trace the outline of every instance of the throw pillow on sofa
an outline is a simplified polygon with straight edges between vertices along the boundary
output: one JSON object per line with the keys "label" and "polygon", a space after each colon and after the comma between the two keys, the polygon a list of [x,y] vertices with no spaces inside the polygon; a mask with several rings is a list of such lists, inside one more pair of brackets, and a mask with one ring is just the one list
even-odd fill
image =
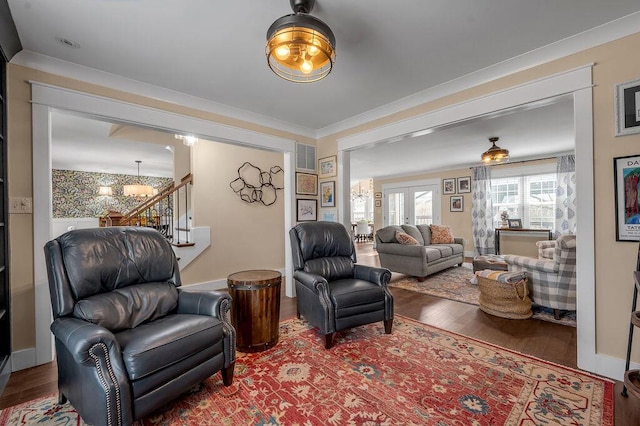
{"label": "throw pillow on sofa", "polygon": [[434,225],[430,225],[431,235],[431,244],[454,244],[454,238],[450,226]]}
{"label": "throw pillow on sofa", "polygon": [[397,232],[395,233],[395,237],[398,242],[399,243],[405,245],[417,245],[419,244],[417,240],[408,234],[403,232]]}

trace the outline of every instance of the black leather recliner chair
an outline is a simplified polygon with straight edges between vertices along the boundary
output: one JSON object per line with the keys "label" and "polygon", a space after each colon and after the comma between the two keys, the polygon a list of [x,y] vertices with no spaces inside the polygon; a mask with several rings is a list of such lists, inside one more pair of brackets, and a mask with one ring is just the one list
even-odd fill
{"label": "black leather recliner chair", "polygon": [[59,402],[63,403],[68,398],[85,422],[97,425],[128,425],[152,412],[220,370],[224,385],[231,386],[235,361],[235,332],[227,317],[232,300],[226,293],[181,291],[178,263],[169,242],[158,232],[149,228],[111,227],[69,231],[44,246],[54,320],[51,329],[55,337],[58,371]]}
{"label": "black leather recliner chair", "polygon": [[290,230],[290,235],[293,254],[294,278],[296,289],[298,319],[301,315],[312,325],[319,328],[321,333],[325,336],[325,348],[329,349],[333,346],[334,334],[338,331],[379,321],[384,321],[385,333],[390,334],[392,330],[393,316],[393,298],[387,286],[392,274],[388,269],[358,265],[352,239],[343,225],[331,222],[305,222],[297,225]]}

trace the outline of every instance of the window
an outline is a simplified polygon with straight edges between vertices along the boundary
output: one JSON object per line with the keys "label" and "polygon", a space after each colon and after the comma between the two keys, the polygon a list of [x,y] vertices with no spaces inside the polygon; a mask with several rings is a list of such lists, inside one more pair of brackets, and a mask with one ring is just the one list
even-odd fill
{"label": "window", "polygon": [[364,219],[369,222],[373,222],[373,201],[372,197],[368,196],[366,197],[353,197],[351,201],[351,210],[352,218],[351,216],[352,223],[354,223]]}
{"label": "window", "polygon": [[550,173],[540,174],[499,178],[492,178],[493,223],[495,227],[502,227],[501,213],[506,210],[510,218],[520,218],[524,228],[537,229],[555,229],[555,203],[556,173]]}

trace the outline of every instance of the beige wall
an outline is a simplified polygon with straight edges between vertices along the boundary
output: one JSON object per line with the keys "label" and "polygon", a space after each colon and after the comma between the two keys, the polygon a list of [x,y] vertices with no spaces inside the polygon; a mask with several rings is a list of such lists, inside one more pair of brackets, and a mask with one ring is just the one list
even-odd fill
{"label": "beige wall", "polygon": [[[592,63],[593,69],[594,190],[595,198],[595,252],[596,340],[597,352],[619,358],[625,358],[630,306],[633,288],[631,274],[636,265],[637,243],[615,242],[615,231],[613,157],[636,155],[640,152],[640,134],[618,137],[614,136],[615,121],[614,116],[614,88],[616,84],[640,78],[640,55],[632,54],[640,43],[640,32],[630,36],[480,85],[425,104],[322,139],[318,144],[337,150],[337,140],[343,137],[452,105]],[[633,354],[633,360],[640,363],[640,351],[637,344]],[[468,195],[465,199],[465,212],[470,204]],[[323,150],[323,155],[331,155],[331,149]],[[443,212],[443,224],[451,219],[445,217]],[[443,172],[439,177],[452,177]]]}
{"label": "beige wall", "polygon": [[238,169],[247,161],[264,171],[268,171],[274,166],[283,167],[283,154],[220,143],[203,140],[193,147],[193,158],[192,162],[194,181],[192,192],[194,226],[209,226],[211,230],[211,246],[181,272],[184,285],[225,278],[231,273],[249,269],[284,269],[284,190],[278,190],[276,203],[267,207],[261,203],[246,203],[230,188],[229,183],[238,178]]}

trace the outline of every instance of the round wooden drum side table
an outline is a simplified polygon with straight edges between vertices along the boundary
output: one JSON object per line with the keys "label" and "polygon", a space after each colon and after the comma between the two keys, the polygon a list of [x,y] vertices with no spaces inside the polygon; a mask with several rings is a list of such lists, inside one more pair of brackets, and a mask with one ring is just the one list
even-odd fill
{"label": "round wooden drum side table", "polygon": [[232,298],[231,321],[237,333],[236,348],[242,352],[258,352],[271,348],[277,344],[279,336],[279,321],[281,276],[279,272],[271,270],[250,270],[230,274],[227,279],[229,293]]}

